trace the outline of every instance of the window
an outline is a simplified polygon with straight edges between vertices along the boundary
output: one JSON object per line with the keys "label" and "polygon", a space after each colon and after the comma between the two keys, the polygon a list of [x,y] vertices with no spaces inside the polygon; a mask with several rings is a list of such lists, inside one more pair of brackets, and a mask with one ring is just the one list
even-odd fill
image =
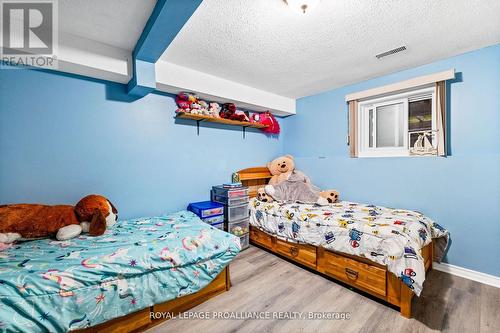
{"label": "window", "polygon": [[406,92],[357,102],[357,139],[358,157],[377,157],[423,155],[436,155],[436,135],[435,102],[436,88],[432,87],[416,89]]}
{"label": "window", "polygon": [[413,78],[403,81],[362,91],[350,93],[345,96],[348,107],[348,139],[349,153],[351,157],[390,156],[432,155],[446,157],[448,153],[447,108],[446,98],[447,81],[455,78],[455,69],[444,71]]}

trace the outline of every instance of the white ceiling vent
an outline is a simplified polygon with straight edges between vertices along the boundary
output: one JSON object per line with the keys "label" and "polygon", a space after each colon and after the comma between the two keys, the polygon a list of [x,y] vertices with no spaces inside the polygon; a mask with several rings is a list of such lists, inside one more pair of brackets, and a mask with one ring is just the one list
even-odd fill
{"label": "white ceiling vent", "polygon": [[387,51],[376,55],[376,58],[379,59],[380,59],[387,56],[404,51],[406,50],[406,46],[400,46],[400,47],[390,50]]}

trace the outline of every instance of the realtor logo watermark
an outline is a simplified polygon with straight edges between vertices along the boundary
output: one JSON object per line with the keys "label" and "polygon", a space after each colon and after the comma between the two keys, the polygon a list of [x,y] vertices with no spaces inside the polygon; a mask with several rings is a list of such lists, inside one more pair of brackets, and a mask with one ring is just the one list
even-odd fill
{"label": "realtor logo watermark", "polygon": [[30,66],[57,69],[58,32],[57,25],[58,19],[57,0],[33,0],[29,1],[15,0],[0,0],[1,33],[0,68],[4,69],[7,68],[11,69],[20,68],[23,66]]}

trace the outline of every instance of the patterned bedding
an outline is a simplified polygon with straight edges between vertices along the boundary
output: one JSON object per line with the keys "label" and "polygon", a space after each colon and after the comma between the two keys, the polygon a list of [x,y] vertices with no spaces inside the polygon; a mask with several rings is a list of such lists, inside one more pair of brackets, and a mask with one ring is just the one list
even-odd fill
{"label": "patterned bedding", "polygon": [[416,295],[420,295],[425,277],[425,270],[424,261],[420,251],[424,246],[430,243],[432,238],[440,238],[445,249],[448,239],[448,231],[430,219],[418,212],[400,209],[394,209],[345,201],[324,206],[294,203],[266,203],[253,199],[250,203],[250,221],[251,225],[258,227],[269,233],[291,241],[306,243],[343,253],[364,257],[388,267],[388,270],[397,276],[414,291]]}
{"label": "patterned bedding", "polygon": [[239,238],[211,227],[189,212],[184,211],[167,216],[121,221],[101,237],[81,237],[67,241],[38,240],[21,243],[0,253],[0,331],[60,332],[92,326],[129,313],[188,294],[196,292],[209,284],[240,251]]}

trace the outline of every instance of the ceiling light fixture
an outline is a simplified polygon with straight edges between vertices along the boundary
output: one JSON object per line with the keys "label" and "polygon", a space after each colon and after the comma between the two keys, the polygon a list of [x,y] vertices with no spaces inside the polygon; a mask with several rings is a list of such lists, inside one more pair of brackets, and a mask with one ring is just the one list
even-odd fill
{"label": "ceiling light fixture", "polygon": [[297,12],[304,14],[308,12],[314,8],[318,4],[320,0],[283,0],[291,9]]}

